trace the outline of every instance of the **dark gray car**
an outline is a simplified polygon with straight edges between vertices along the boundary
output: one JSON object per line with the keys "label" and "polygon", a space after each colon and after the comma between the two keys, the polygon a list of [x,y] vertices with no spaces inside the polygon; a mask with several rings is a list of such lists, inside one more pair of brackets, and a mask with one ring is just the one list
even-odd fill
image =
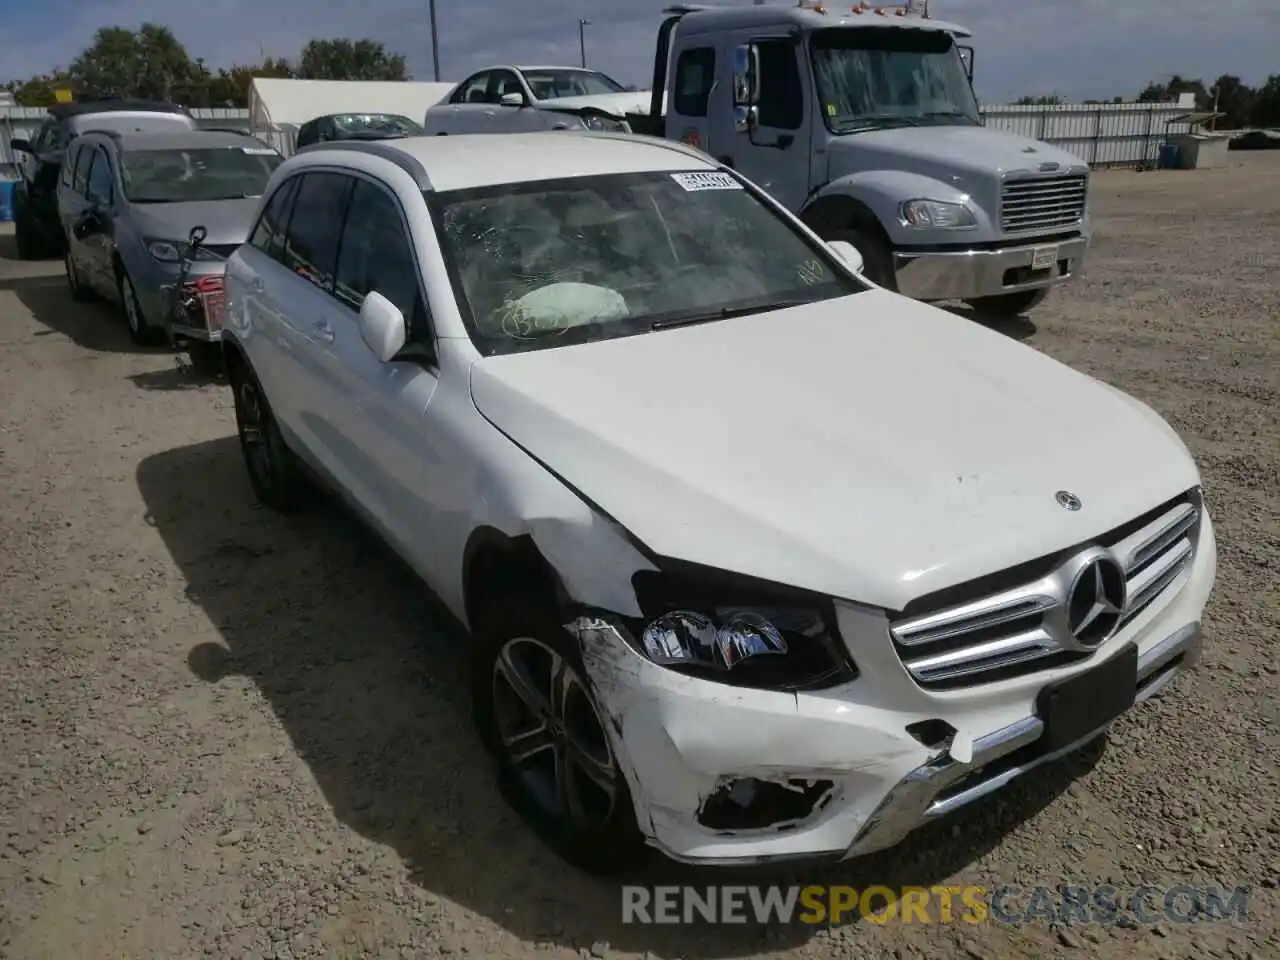
{"label": "dark gray car", "polygon": [[[59,216],[67,238],[66,273],[74,298],[97,293],[121,304],[132,338],[141,344],[161,341],[169,327],[173,285],[178,282],[185,245],[192,228],[203,225],[208,234],[186,276],[192,288],[210,299],[220,295],[225,260],[250,233],[262,191],[282,156],[258,139],[227,132],[188,131],[171,133],[89,133],[77,139],[68,150],[61,172],[58,194]],[[217,340],[221,332],[211,316],[197,339]]]}

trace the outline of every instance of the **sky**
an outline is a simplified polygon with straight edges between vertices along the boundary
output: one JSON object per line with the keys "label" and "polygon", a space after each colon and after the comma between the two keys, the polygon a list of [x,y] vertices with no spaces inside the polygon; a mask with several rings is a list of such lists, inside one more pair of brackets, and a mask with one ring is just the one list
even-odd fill
{"label": "sky", "polygon": [[[1228,72],[1255,86],[1280,69],[1280,6],[1275,0],[1038,0],[1021,4],[1000,0],[931,0],[931,15],[970,27],[974,34],[977,93],[983,102],[1006,102],[1024,94],[1060,94],[1072,100],[1135,96],[1147,83],[1176,73],[1209,81]],[[294,57],[308,38],[370,37],[403,54],[415,79],[433,80],[429,0],[130,0],[0,0],[0,81],[25,77],[69,64],[102,25],[136,27],[147,21],[169,25],[191,54],[213,67],[259,62],[264,55]],[[665,0],[436,0],[442,81],[458,81],[477,68],[500,63],[578,64],[578,20],[585,17],[587,63],[627,83],[649,88],[656,30]]]}

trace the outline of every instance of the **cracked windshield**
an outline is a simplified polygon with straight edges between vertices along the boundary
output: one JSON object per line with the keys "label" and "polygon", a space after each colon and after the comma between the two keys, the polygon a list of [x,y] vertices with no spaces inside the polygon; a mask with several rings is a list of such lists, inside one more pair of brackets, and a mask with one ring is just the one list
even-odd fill
{"label": "cracked windshield", "polygon": [[895,29],[819,31],[811,41],[814,72],[826,124],[833,133],[843,134],[872,129],[926,125],[982,125],[979,109],[958,49],[949,34],[939,31]]}
{"label": "cracked windshield", "polygon": [[261,196],[271,174],[283,159],[274,149],[261,147],[219,147],[215,148],[134,150],[124,153],[122,165],[122,185],[125,196],[133,203],[181,203],[251,198]]}
{"label": "cracked windshield", "polygon": [[780,309],[859,292],[863,287],[724,172],[702,170],[589,177],[438,195],[440,232],[470,331],[479,349],[487,353],[511,352],[632,334]]}

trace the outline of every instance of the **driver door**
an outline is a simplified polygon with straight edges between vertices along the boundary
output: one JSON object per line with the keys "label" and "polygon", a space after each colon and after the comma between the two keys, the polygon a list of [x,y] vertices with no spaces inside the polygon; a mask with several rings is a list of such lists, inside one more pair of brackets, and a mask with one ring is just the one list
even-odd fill
{"label": "driver door", "polygon": [[[114,248],[114,232],[115,176],[110,160],[102,147],[96,146],[90,149],[80,149],[76,167],[85,167],[83,203],[80,217],[95,216],[99,219],[99,227],[87,233],[79,242],[77,263],[87,283],[98,292],[113,298],[117,294],[112,267],[112,252]],[[72,182],[81,182],[78,168]]]}
{"label": "driver door", "polygon": [[[759,96],[755,109],[756,121],[753,127],[739,123],[742,111],[730,103],[726,111],[716,111],[717,117],[723,117],[734,128],[723,137],[716,135],[717,153],[728,154],[732,166],[793,212],[799,211],[808,197],[810,166],[809,151],[812,122],[806,102],[805,71],[800,60],[805,49],[788,37],[757,37],[739,34],[731,43],[756,50],[750,61],[756,69],[755,81]],[[729,89],[733,90],[732,73],[737,51],[730,49],[726,71]],[[731,145],[723,151],[720,144]]]}

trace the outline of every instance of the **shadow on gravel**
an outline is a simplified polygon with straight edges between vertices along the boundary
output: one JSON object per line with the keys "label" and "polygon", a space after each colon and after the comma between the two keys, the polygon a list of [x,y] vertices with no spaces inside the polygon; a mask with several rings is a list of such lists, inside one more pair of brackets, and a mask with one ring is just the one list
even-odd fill
{"label": "shadow on gravel", "polygon": [[[815,933],[813,926],[643,926],[622,924],[619,886],[574,872],[543,847],[502,802],[486,755],[470,727],[463,635],[421,583],[345,510],[327,504],[287,519],[254,506],[235,438],[228,438],[164,452],[140,463],[137,478],[151,524],[159,531],[188,585],[187,592],[220,630],[226,645],[203,643],[189,652],[191,670],[210,684],[240,674],[259,686],[339,819],[369,840],[394,847],[419,885],[487,918],[522,939],[582,949],[604,939],[616,950],[716,958],[799,945]],[[866,859],[819,870],[700,872],[662,862],[648,866],[635,883],[841,883],[856,886],[933,885],[963,869],[997,845],[1003,835],[1047,805],[1102,754],[1101,743],[974,808],[919,833],[899,848]]]}
{"label": "shadow on gravel", "polygon": [[133,353],[164,353],[166,348],[149,348],[133,344],[128,335],[124,320],[117,306],[105,301],[75,302],[71,298],[64,275],[60,272],[53,276],[0,278],[0,290],[12,291],[38,322],[48,328],[48,332],[62,334],[81,347],[100,352]]}
{"label": "shadow on gravel", "polygon": [[946,306],[942,308],[960,318],[973,322],[1018,341],[1025,341],[1037,333],[1037,327],[1027,315],[1021,315],[1012,317],[989,315],[967,306]]}
{"label": "shadow on gravel", "polygon": [[142,390],[165,392],[195,390],[226,384],[226,377],[219,373],[213,373],[194,367],[180,353],[176,355],[177,362],[173,368],[137,374],[127,377],[135,386]]}

